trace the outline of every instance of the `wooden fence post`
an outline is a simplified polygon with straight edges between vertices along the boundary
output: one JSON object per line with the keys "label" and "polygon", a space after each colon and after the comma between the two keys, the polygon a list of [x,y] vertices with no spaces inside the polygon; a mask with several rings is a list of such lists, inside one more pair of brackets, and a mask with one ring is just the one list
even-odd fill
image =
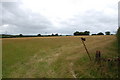
{"label": "wooden fence post", "polygon": [[95,61],[98,62],[102,61],[101,60],[101,52],[100,51],[96,51],[95,57]]}
{"label": "wooden fence post", "polygon": [[83,44],[87,53],[90,60],[91,62],[91,58],[86,46],[84,42],[86,39],[85,38],[81,38]]}

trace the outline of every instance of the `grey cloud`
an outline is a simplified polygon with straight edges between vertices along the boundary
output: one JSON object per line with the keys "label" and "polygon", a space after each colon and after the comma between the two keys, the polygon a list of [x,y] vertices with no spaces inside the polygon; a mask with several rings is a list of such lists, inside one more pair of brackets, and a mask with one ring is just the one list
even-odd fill
{"label": "grey cloud", "polygon": [[74,18],[72,18],[67,21],[64,21],[60,23],[63,24],[63,27],[64,25],[67,30],[69,30],[69,33],[73,33],[73,32],[78,30],[79,31],[89,30],[90,31],[93,33],[96,33],[102,31],[102,32],[109,31],[113,32],[116,31],[118,26],[117,25],[118,20],[117,18],[117,14],[116,16],[112,15],[106,15],[104,12],[100,11],[92,10],[88,10],[90,11],[86,11],[84,14],[78,13],[81,15],[75,15]]}
{"label": "grey cloud", "polygon": [[[31,34],[42,33],[44,34],[45,32],[50,33],[58,33],[67,34],[71,34],[75,31],[79,30],[80,31],[88,30],[92,32],[92,33],[96,33],[101,31],[104,32],[107,30],[112,31],[110,32],[116,31],[116,30],[118,26],[117,22],[118,23],[120,24],[120,20],[116,19],[119,17],[115,14],[110,13],[109,15],[105,14],[104,11],[92,10],[92,9],[87,11],[83,13],[75,13],[79,15],[74,15],[73,18],[66,20],[60,21],[58,26],[54,28],[50,20],[48,20],[48,18],[40,14],[36,13],[34,13],[30,10],[21,8],[20,4],[21,5],[22,4],[21,2],[15,3],[17,2],[4,2],[2,6],[2,24],[6,24],[10,25],[6,27],[4,26],[0,26],[0,32],[4,32],[7,31],[14,34],[22,33],[25,34]],[[117,14],[117,12],[116,8],[112,6],[110,6],[110,8],[116,11]],[[120,11],[120,10],[118,11],[119,13]]]}
{"label": "grey cloud", "polygon": [[120,28],[120,2],[119,0],[118,7],[118,25]]}
{"label": "grey cloud", "polygon": [[26,33],[30,34],[29,33],[33,34],[34,33],[38,33],[43,32],[41,31],[50,27],[52,27],[52,23],[45,17],[40,14],[34,13],[31,11],[26,9],[22,9],[20,6],[20,3],[12,2],[5,2],[4,4],[3,2],[2,9],[2,13],[3,11],[2,18],[2,24],[7,24],[10,26],[6,29],[8,30],[6,30],[3,26],[2,29],[8,31],[10,32],[10,29],[13,29],[15,33],[23,33],[28,34]]}

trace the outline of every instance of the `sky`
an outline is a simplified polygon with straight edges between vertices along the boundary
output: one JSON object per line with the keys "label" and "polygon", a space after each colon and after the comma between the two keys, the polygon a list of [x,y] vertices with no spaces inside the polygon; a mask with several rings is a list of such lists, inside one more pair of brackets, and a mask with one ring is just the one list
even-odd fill
{"label": "sky", "polygon": [[95,33],[109,31],[114,34],[117,30],[118,26],[118,4],[119,0],[2,0],[0,3],[0,16],[1,21],[0,24],[0,34],[48,34],[57,33],[61,35],[62,34],[67,34],[71,35],[76,31],[90,31],[91,33]]}

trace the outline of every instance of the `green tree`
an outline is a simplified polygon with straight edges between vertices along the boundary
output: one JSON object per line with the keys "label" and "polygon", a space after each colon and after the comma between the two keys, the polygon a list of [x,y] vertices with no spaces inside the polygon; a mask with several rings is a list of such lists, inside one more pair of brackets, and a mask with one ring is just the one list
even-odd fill
{"label": "green tree", "polygon": [[74,33],[75,37],[77,35],[89,35],[90,33],[90,31],[86,31],[82,32],[77,31],[75,32]]}
{"label": "green tree", "polygon": [[[118,48],[119,52],[120,53],[120,26],[117,31],[117,35],[118,45],[119,50]],[[119,54],[119,55],[120,55],[120,54]]]}
{"label": "green tree", "polygon": [[19,34],[20,37],[23,37],[23,34]]}
{"label": "green tree", "polygon": [[120,40],[120,26],[117,31],[117,36]]}
{"label": "green tree", "polygon": [[54,36],[53,32],[51,36]]}
{"label": "green tree", "polygon": [[105,33],[106,35],[110,35],[110,31],[106,31]]}
{"label": "green tree", "polygon": [[80,35],[80,33],[81,32],[78,31],[74,32],[75,37],[76,35]]}
{"label": "green tree", "polygon": [[41,36],[41,34],[36,35],[39,36]]}
{"label": "green tree", "polygon": [[55,36],[58,36],[58,33],[56,33]]}
{"label": "green tree", "polygon": [[100,32],[96,35],[105,35],[101,32]]}
{"label": "green tree", "polygon": [[90,35],[90,31],[86,31],[85,30],[84,35]]}
{"label": "green tree", "polygon": [[79,32],[79,35],[84,35],[84,32]]}

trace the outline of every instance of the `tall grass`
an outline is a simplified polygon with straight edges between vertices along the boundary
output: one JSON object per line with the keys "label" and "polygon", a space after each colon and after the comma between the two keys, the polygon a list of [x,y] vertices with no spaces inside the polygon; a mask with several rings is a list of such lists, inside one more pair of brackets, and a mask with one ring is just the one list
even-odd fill
{"label": "tall grass", "polygon": [[[117,71],[116,68],[111,69],[109,70],[107,66],[109,65],[103,63],[102,68],[98,65],[91,62],[90,62],[89,58],[86,53],[83,45],[81,41],[80,40],[80,36],[73,36],[71,37],[61,37],[55,38],[57,37],[51,38],[53,37],[41,38],[23,38],[7,39],[3,39],[3,44],[2,42],[3,49],[2,47],[3,53],[3,65],[2,63],[3,71],[3,78],[49,78],[75,78],[73,77],[82,78],[100,78],[117,77],[115,71]],[[93,59],[95,55],[96,50],[100,50],[102,54],[103,57],[112,57],[117,56],[117,47],[115,43],[116,41],[116,37],[113,35],[107,35],[103,36],[81,36],[83,37],[87,38],[86,39],[85,43],[92,58]]]}

